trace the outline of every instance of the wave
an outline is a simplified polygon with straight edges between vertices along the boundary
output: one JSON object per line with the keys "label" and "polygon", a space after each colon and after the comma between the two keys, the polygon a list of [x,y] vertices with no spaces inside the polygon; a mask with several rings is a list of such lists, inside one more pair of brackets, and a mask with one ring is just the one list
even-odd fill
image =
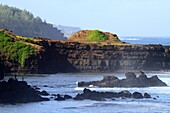
{"label": "wave", "polygon": [[131,40],[135,41],[136,40],[141,40],[138,38],[121,38],[121,40]]}

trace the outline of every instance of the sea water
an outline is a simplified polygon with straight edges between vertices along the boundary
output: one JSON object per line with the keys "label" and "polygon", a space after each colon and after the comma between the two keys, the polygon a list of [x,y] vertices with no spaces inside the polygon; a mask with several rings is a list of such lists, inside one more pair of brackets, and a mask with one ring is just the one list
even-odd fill
{"label": "sea water", "polygon": [[[81,101],[73,100],[60,101],[56,101],[52,99],[50,101],[42,102],[36,102],[32,103],[20,104],[8,105],[0,104],[0,113],[170,113],[170,72],[158,72],[154,73],[145,73],[150,77],[154,75],[159,75],[157,76],[169,86],[165,87],[157,87],[135,88],[99,88],[93,87],[88,89],[99,91],[105,91],[118,92],[124,90],[128,90],[132,93],[136,91],[138,91],[142,93],[146,92],[150,94],[151,94],[152,98],[148,99],[126,99],[118,98],[114,100],[108,99],[105,101],[101,101],[85,100]],[[40,88],[41,90],[45,90],[51,94],[67,94],[72,96],[76,96],[76,94],[81,93],[84,88],[77,87],[77,86],[76,82],[81,81],[85,81],[100,80],[102,79],[104,75],[115,75],[119,77],[121,79],[125,77],[123,73],[75,73],[77,74],[69,73],[66,74],[60,73],[59,74],[31,76],[29,77],[25,77],[25,80],[32,86],[36,86]],[[17,79],[21,79],[20,77]]]}
{"label": "sea water", "polygon": [[125,37],[127,38],[123,37],[125,38],[120,38],[122,41],[133,44],[157,44],[166,45],[170,45],[170,37]]}

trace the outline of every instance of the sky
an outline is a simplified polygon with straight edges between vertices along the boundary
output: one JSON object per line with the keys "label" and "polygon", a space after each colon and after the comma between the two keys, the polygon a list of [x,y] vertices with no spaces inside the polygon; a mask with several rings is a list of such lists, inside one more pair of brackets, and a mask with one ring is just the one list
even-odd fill
{"label": "sky", "polygon": [[118,34],[118,36],[123,37],[129,37],[133,36],[142,37],[170,37],[170,0],[0,0],[0,3],[26,10],[34,14],[34,16],[38,16],[52,24],[59,25],[70,26],[81,27],[81,29],[97,29]]}

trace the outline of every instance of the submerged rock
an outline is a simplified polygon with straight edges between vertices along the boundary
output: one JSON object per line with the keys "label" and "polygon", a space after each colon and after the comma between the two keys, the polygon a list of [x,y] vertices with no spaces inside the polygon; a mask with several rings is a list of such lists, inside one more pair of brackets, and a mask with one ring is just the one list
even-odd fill
{"label": "submerged rock", "polygon": [[100,101],[107,99],[120,98],[131,98],[140,99],[144,98],[151,98],[151,96],[149,97],[149,95],[148,93],[146,97],[146,93],[144,97],[140,92],[135,92],[132,94],[128,91],[123,91],[116,93],[118,92],[104,92],[92,91],[88,89],[84,88],[86,89],[84,89],[82,94],[77,94],[75,98],[73,99],[76,100],[82,100],[86,99]]}
{"label": "submerged rock", "polygon": [[49,96],[50,95],[47,91],[43,90],[44,91],[39,92],[40,95],[45,96]]}
{"label": "submerged rock", "polygon": [[72,96],[68,95],[61,96],[60,94],[57,94],[57,98],[56,98],[53,100],[61,101],[69,99],[72,99]]}
{"label": "submerged rock", "polygon": [[131,72],[129,72],[125,74],[126,78],[122,79],[119,79],[115,76],[105,76],[104,75],[103,80],[98,81],[84,82],[85,81],[81,82],[78,82],[78,87],[86,86],[90,86],[90,85],[94,86],[103,87],[142,87],[159,86],[167,86],[167,84],[160,80],[156,75],[151,77],[152,78],[148,78],[145,74],[144,72],[140,72],[142,73],[137,77],[135,73]]}
{"label": "submerged rock", "polygon": [[23,103],[34,102],[45,101],[50,100],[46,98],[42,98],[36,90],[29,85],[28,85],[26,81],[19,81],[16,79],[11,78],[6,82],[7,81],[0,82],[0,103]]}

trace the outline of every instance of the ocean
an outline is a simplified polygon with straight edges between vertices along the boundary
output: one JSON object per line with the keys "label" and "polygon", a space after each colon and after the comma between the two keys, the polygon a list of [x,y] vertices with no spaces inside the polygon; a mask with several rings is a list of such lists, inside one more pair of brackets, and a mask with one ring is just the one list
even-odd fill
{"label": "ocean", "polygon": [[[50,101],[42,102],[36,102],[32,103],[20,104],[8,105],[0,104],[0,113],[170,113],[170,72],[151,72],[145,74],[149,77],[153,76],[154,75],[159,75],[157,76],[169,86],[165,87],[156,87],[134,88],[98,88],[94,87],[88,89],[99,91],[105,91],[118,92],[124,90],[128,90],[132,93],[136,91],[138,91],[142,93],[146,92],[150,94],[151,94],[152,98],[148,99],[126,99],[118,98],[114,100],[108,99],[105,101],[101,101],[85,100],[81,101],[73,100],[60,101],[56,101],[52,99]],[[25,80],[32,86],[36,86],[40,88],[41,90],[45,90],[51,94],[68,94],[74,97],[77,93],[82,93],[83,88],[77,87],[77,86],[76,82],[81,81],[85,81],[100,80],[102,79],[104,75],[115,75],[121,79],[125,77],[124,73],[64,73],[57,73],[59,74],[43,75],[37,75],[29,77],[25,77]],[[17,79],[21,80],[21,76]]]}
{"label": "ocean", "polygon": [[157,44],[166,45],[170,45],[170,37],[123,37],[119,39],[123,40],[121,41],[127,42],[133,44]]}

